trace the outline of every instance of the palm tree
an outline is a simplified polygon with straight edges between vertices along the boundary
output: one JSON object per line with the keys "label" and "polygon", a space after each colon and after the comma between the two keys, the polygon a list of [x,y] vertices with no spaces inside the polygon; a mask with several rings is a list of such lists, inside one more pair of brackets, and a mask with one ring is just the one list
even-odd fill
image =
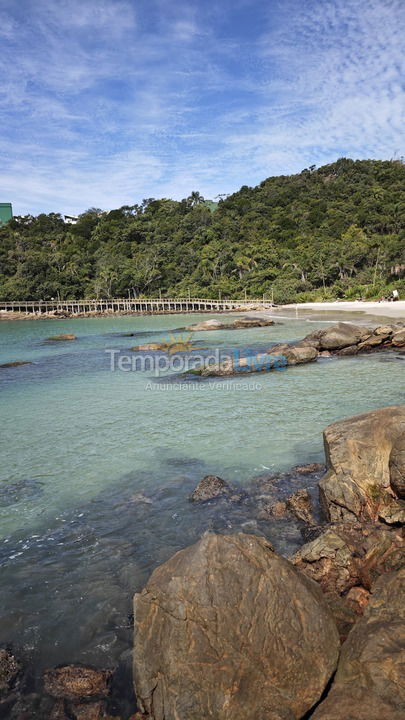
{"label": "palm tree", "polygon": [[197,191],[193,191],[187,199],[188,204],[192,207],[205,202],[205,200],[203,196]]}

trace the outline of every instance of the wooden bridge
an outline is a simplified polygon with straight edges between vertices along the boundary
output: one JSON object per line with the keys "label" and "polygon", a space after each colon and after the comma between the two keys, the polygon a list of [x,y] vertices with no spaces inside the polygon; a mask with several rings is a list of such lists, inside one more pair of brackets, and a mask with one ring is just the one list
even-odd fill
{"label": "wooden bridge", "polygon": [[38,315],[54,314],[62,316],[66,315],[117,314],[148,314],[183,313],[246,311],[257,309],[268,309],[273,307],[273,303],[263,299],[245,299],[239,300],[190,298],[123,298],[105,299],[71,300],[21,301],[0,302],[0,313],[20,313]]}

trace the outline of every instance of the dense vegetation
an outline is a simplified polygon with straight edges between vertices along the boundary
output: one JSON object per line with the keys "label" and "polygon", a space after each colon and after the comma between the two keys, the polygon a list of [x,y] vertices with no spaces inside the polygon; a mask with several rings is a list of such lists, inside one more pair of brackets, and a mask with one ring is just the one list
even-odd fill
{"label": "dense vegetation", "polygon": [[154,295],[218,297],[273,296],[276,302],[342,297],[376,297],[395,287],[405,292],[404,268],[405,261],[405,166],[399,161],[357,161],[342,159],[319,169],[313,167],[293,176],[270,177],[255,188],[245,186],[217,204],[206,203],[196,191],[183,201],[149,199],[140,204],[106,212],[91,209],[80,216],[76,226],[66,225],[59,214],[19,217],[0,228],[0,299],[35,299]]}

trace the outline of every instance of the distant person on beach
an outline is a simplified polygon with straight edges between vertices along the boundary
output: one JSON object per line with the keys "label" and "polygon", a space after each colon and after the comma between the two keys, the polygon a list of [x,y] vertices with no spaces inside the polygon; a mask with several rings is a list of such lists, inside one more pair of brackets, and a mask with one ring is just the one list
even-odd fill
{"label": "distant person on beach", "polygon": [[394,289],[391,293],[389,297],[389,300],[393,302],[395,301],[399,301],[399,294],[397,289]]}

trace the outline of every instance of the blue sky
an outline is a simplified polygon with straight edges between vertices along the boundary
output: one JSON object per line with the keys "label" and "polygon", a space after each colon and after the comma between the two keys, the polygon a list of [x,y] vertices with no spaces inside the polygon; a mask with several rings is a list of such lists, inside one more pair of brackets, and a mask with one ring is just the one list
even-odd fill
{"label": "blue sky", "polygon": [[21,0],[0,0],[0,163],[0,202],[12,201],[15,214],[57,211],[76,214],[91,206],[107,209],[141,201],[144,197],[185,197],[194,189],[209,198],[260,182],[270,175],[295,173],[312,164],[321,165],[343,156],[384,159],[402,155],[405,99],[404,68],[405,2],[399,0]]}

